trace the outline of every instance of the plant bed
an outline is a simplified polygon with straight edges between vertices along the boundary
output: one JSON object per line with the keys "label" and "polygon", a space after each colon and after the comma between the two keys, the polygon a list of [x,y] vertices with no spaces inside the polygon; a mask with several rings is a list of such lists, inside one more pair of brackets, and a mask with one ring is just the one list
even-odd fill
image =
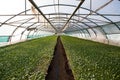
{"label": "plant bed", "polygon": [[46,37],[32,40],[28,41],[15,44],[9,46],[3,47],[0,48],[0,80],[44,80],[45,78],[45,74],[46,76],[47,69],[51,60],[53,56],[54,46],[56,42],[56,36],[49,36],[51,37]]}
{"label": "plant bed", "polygon": [[68,59],[70,61],[70,65],[73,71],[73,72],[75,79],[76,80],[119,80],[120,78],[120,47],[113,46],[100,43],[90,41],[76,38],[66,36],[62,36],[62,40],[64,47],[65,48]]}

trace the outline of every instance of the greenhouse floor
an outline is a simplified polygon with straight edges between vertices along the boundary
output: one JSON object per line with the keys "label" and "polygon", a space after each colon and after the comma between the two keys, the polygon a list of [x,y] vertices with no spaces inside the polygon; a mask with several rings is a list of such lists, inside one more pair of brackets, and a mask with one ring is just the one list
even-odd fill
{"label": "greenhouse floor", "polygon": [[0,80],[120,80],[120,47],[109,45],[104,44],[87,40],[82,39],[73,37],[65,36],[59,36],[61,37],[55,36],[47,36],[49,37],[44,37],[30,40],[23,42],[2,47],[0,47]]}
{"label": "greenhouse floor", "polygon": [[57,42],[54,50],[54,54],[53,59],[52,59],[49,67],[47,72],[49,73],[46,75],[46,79],[44,80],[74,80],[74,75],[73,77],[72,71],[69,66],[69,65],[65,51],[65,50],[61,41],[60,36],[57,38]]}

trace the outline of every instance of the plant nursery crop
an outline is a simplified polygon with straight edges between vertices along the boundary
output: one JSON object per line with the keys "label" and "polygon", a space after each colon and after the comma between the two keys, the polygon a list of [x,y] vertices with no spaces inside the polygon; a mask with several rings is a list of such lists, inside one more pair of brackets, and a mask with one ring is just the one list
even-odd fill
{"label": "plant nursery crop", "polygon": [[50,62],[53,56],[54,47],[56,43],[56,38],[55,36],[51,36],[51,37],[40,38],[38,39],[30,40],[25,42],[19,43],[12,45],[4,47],[1,47],[0,50],[0,80],[44,80],[45,78],[46,73]]}
{"label": "plant nursery crop", "polygon": [[[55,61],[54,65],[53,63],[54,66],[58,64],[60,67],[61,65],[59,64],[60,60],[60,57],[58,61],[58,58],[56,58],[60,56],[55,57],[54,51],[54,49],[57,49],[59,52],[55,54],[60,54],[61,50],[60,51],[59,45],[57,48],[53,48],[55,47],[57,37],[55,36],[51,36],[47,37],[41,38],[31,40],[24,42],[19,43],[3,47],[0,48],[0,80],[45,80],[46,75],[48,69],[48,73],[51,69],[52,68],[49,68],[51,61]],[[61,36],[61,38],[63,45],[65,49],[66,54],[62,55],[64,56],[66,55],[67,59],[64,63],[68,62],[72,72],[75,79],[76,80],[120,80],[120,47],[113,46],[87,40],[77,38],[73,37],[65,36]],[[57,70],[58,67],[54,67],[57,68],[52,71]],[[55,64],[57,61],[58,63],[56,64]]]}
{"label": "plant nursery crop", "polygon": [[69,60],[70,65],[73,71],[73,74],[75,78],[75,80],[120,80],[120,47],[113,46],[99,43],[86,40],[70,37],[66,36],[62,36],[62,40],[64,47],[66,51],[67,56]]}

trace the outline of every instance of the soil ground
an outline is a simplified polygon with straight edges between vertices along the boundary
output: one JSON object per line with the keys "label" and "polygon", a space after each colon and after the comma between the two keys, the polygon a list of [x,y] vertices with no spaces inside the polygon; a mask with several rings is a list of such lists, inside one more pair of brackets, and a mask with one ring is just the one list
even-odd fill
{"label": "soil ground", "polygon": [[61,41],[60,36],[58,36],[56,46],[55,46],[53,59],[51,61],[50,65],[48,69],[47,74],[45,78],[45,80],[75,80],[73,75],[72,72],[72,71],[69,66],[67,58],[65,51],[65,50]]}

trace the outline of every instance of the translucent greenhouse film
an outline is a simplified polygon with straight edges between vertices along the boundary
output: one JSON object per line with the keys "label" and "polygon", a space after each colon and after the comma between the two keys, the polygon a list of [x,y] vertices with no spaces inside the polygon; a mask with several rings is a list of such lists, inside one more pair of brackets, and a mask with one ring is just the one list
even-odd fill
{"label": "translucent greenhouse film", "polygon": [[68,35],[81,38],[92,40],[109,44],[118,45],[119,47],[120,43],[120,0],[11,0],[13,1],[7,0],[4,0],[0,1],[0,44],[7,43],[12,43],[22,41],[29,39],[35,38],[52,35],[56,34],[61,35]]}

